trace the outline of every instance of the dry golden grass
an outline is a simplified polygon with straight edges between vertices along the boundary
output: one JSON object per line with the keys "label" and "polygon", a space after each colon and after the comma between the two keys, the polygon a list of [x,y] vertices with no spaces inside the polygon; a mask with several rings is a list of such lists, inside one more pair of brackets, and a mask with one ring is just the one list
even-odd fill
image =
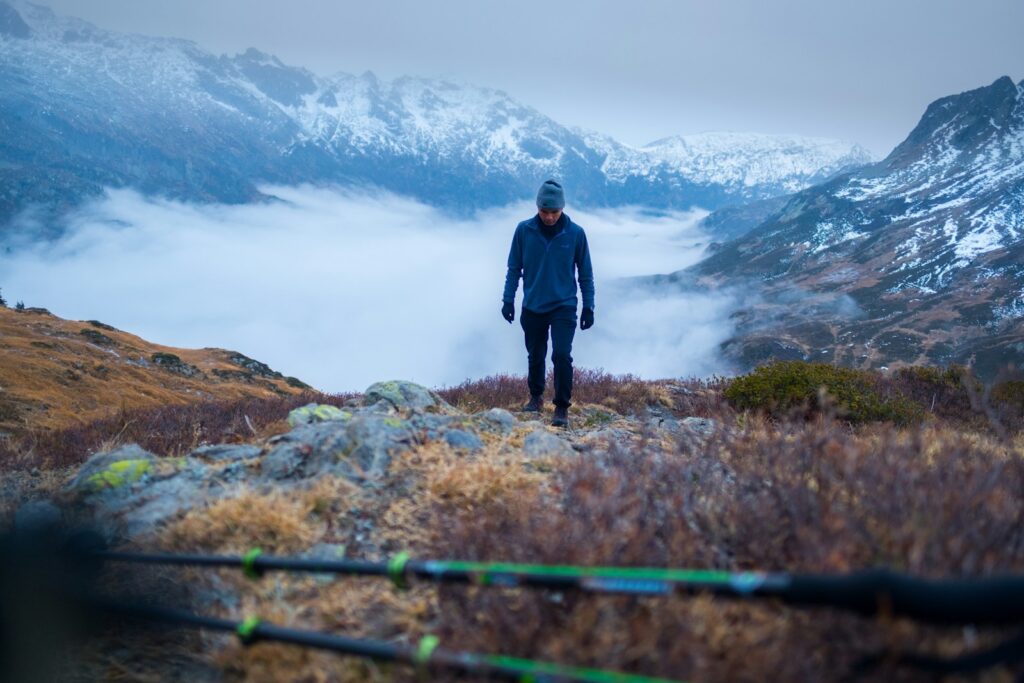
{"label": "dry golden grass", "polygon": [[[156,407],[207,400],[236,400],[248,397],[268,397],[301,393],[282,379],[258,377],[248,382],[233,377],[221,378],[213,374],[214,370],[236,372],[242,369],[228,361],[229,352],[218,349],[181,349],[154,344],[126,332],[96,327],[86,321],[72,321],[41,313],[21,312],[0,306],[0,336],[4,341],[0,348],[0,430],[20,432],[29,429],[56,429],[84,424],[126,409]],[[143,368],[129,361],[149,360],[154,353],[169,353],[206,373],[206,377],[186,377],[151,364]],[[98,344],[82,334],[83,330],[104,335],[113,342]]]}
{"label": "dry golden grass", "polygon": [[266,492],[242,490],[234,495],[214,502],[206,508],[192,510],[162,533],[162,541],[170,548],[181,550],[199,550],[229,553],[243,553],[253,547],[261,547],[265,552],[281,554],[296,552],[308,547],[323,537],[326,528],[324,519],[332,511],[342,508],[354,494],[355,486],[345,479],[330,477],[318,479],[309,489],[287,492],[277,489]]}

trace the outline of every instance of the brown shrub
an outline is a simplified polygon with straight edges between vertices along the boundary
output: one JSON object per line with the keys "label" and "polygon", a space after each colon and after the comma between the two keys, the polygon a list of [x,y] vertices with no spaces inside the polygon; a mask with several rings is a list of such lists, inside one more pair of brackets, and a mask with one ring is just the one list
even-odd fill
{"label": "brown shrub", "polygon": [[[577,404],[587,403],[605,405],[622,414],[641,414],[646,406],[660,404],[672,406],[671,394],[658,382],[646,381],[631,374],[613,375],[602,370],[574,367],[573,380],[573,402]],[[453,387],[443,387],[436,390],[447,401],[467,412],[474,412],[495,407],[516,410],[529,398],[526,376],[501,373],[474,380],[468,380]],[[546,379],[546,398],[550,401],[553,397],[554,378],[553,370],[549,370]]]}
{"label": "brown shrub", "polygon": [[290,410],[310,402],[326,403],[339,406],[356,394],[325,394],[307,392],[302,394],[270,398],[253,398],[230,402],[210,401],[143,409],[123,410],[116,416],[61,430],[35,430],[10,439],[0,440],[0,469],[21,469],[62,467],[82,462],[93,453],[132,442],[160,455],[178,456],[189,452],[203,443],[225,443],[249,441],[288,429],[284,421]]}
{"label": "brown shrub", "polygon": [[[827,419],[802,425],[758,423],[697,448],[683,443],[675,456],[656,458],[642,452],[613,452],[604,460],[584,460],[559,472],[544,499],[500,498],[485,508],[468,511],[441,507],[432,522],[434,555],[478,560],[764,570],[829,573],[883,565],[922,576],[970,577],[1024,569],[1024,453],[1007,451],[992,439],[941,428],[842,430]],[[862,657],[888,646],[954,654],[966,649],[962,631],[866,619],[826,609],[796,610],[769,602],[747,603],[715,599],[610,597],[519,591],[475,591],[449,585],[440,589],[441,637],[473,649],[695,680],[837,680]],[[931,680],[915,672],[886,666],[864,680]]]}

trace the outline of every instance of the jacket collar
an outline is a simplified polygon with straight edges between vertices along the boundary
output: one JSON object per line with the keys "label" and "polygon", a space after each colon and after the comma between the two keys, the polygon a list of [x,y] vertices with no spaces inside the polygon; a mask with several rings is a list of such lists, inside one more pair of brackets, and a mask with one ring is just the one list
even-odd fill
{"label": "jacket collar", "polygon": [[[540,232],[541,224],[539,214],[535,214],[528,222],[528,227],[529,227]],[[568,231],[572,223],[571,218],[563,211],[563,216],[566,222],[562,229],[563,232]]]}

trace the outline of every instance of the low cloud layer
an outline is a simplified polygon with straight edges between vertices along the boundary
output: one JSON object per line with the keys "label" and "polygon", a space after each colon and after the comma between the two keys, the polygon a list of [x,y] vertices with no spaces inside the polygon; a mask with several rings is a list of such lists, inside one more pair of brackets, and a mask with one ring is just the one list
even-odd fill
{"label": "low cloud layer", "polygon": [[[526,353],[518,313],[523,288],[517,294],[517,321],[510,326],[500,315],[506,260],[515,224],[536,212],[528,203],[453,218],[428,206],[393,195],[353,194],[335,190],[275,187],[262,189],[282,200],[268,204],[200,206],[144,197],[121,189],[73,214],[68,234],[58,242],[1,257],[0,286],[9,301],[21,300],[69,319],[97,319],[157,343],[188,348],[215,347],[234,349],[329,392],[361,391],[377,380],[407,379],[435,388],[498,373],[526,374]],[[585,213],[566,210],[587,231],[596,278],[596,325],[585,333],[577,328],[572,355],[576,366],[650,378],[704,376],[726,370],[716,351],[731,330],[728,316],[736,307],[728,295],[682,293],[627,285],[621,278],[674,271],[698,261],[707,239],[695,225],[703,213],[649,215],[638,208]]]}

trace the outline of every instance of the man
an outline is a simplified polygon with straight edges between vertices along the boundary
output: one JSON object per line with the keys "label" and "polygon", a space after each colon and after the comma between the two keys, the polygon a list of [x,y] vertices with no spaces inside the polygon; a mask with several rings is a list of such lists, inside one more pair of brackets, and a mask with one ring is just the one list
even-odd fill
{"label": "man", "polygon": [[571,403],[573,373],[571,351],[576,321],[577,301],[577,272],[584,305],[579,319],[581,331],[589,329],[594,323],[594,281],[588,244],[584,229],[573,222],[563,211],[565,205],[563,187],[554,180],[547,180],[540,187],[537,197],[538,215],[517,225],[509,253],[503,299],[502,315],[511,324],[515,318],[514,300],[521,276],[524,294],[520,318],[528,354],[528,387],[531,398],[522,410],[540,412],[545,385],[545,363],[549,327],[553,346],[552,359],[554,367],[554,426],[568,426],[568,409]]}

